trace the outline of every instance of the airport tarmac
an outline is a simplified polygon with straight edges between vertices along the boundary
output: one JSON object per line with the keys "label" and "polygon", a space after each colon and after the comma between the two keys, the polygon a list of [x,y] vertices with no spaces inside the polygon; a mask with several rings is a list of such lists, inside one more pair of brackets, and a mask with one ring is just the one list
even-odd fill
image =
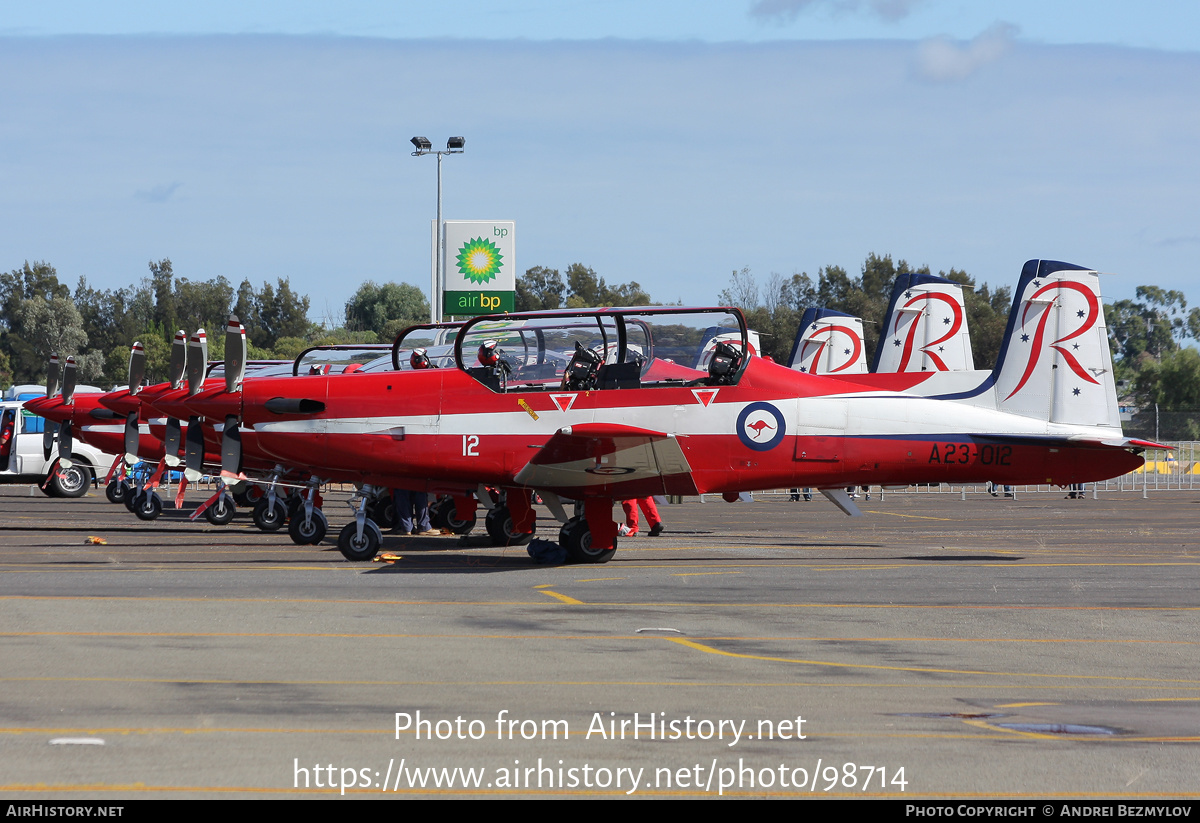
{"label": "airport tarmac", "polygon": [[[225,528],[189,522],[172,510],[145,524],[95,491],[78,501],[29,496],[29,486],[0,486],[0,793],[11,799],[109,800],[158,797],[642,796],[973,798],[1195,798],[1200,796],[1200,493],[1106,494],[1078,501],[1047,494],[1006,498],[907,493],[859,501],[867,516],[849,519],[826,501],[689,502],[662,507],[666,534],[621,539],[615,558],[605,565],[534,566],[523,547],[495,548],[482,537],[385,537],[393,563],[348,563],[333,546],[304,547],[254,528],[246,511]],[[342,494],[326,504],[333,534],[350,519]]]}

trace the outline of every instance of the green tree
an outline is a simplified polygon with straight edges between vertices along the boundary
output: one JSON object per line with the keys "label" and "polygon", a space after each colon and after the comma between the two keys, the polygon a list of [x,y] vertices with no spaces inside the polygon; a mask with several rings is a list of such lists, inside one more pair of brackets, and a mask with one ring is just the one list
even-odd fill
{"label": "green tree", "polygon": [[565,296],[566,286],[558,270],[535,265],[516,280],[515,311],[537,311],[557,309],[563,306]]}
{"label": "green tree", "polygon": [[256,330],[256,344],[266,348],[271,348],[280,337],[304,337],[309,331],[310,324],[307,317],[310,303],[308,296],[299,296],[290,288],[290,278],[277,279],[277,289],[265,282],[258,299],[258,326]]}
{"label": "green tree", "polygon": [[392,320],[404,321],[408,325],[427,322],[430,315],[429,304],[423,292],[412,284],[391,282],[380,285],[372,281],[366,281],[345,305],[346,329],[350,331],[374,331],[377,335]]}
{"label": "green tree", "polygon": [[581,308],[647,305],[651,303],[651,297],[636,281],[610,286],[590,267],[585,266],[581,263],[574,263],[568,267],[566,275],[568,293],[566,305],[571,308]]}

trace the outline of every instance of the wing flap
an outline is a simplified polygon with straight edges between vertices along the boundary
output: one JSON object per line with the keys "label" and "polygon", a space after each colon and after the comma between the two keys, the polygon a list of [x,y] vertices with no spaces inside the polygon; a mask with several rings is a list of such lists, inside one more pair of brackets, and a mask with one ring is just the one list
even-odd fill
{"label": "wing flap", "polygon": [[514,479],[523,486],[554,491],[568,497],[607,496],[624,499],[660,494],[694,495],[698,493],[686,458],[675,437],[663,432],[616,424],[582,424],[560,429],[518,473]]}

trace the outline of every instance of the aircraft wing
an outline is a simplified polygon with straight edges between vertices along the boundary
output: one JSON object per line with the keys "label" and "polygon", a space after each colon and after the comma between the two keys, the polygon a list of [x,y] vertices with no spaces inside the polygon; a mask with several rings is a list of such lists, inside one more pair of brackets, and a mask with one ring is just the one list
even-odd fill
{"label": "aircraft wing", "polygon": [[661,494],[694,495],[699,493],[691,476],[691,468],[675,436],[662,432],[617,424],[592,423],[565,427],[556,432],[516,476],[515,481],[524,486],[557,492],[567,497],[606,496],[625,499]]}

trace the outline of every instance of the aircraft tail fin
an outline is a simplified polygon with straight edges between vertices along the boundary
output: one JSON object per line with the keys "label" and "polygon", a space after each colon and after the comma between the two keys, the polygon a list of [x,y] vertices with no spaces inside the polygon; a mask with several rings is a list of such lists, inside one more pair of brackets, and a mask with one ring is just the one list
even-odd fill
{"label": "aircraft tail fin", "polygon": [[937,371],[969,371],[975,369],[961,284],[941,277],[919,273],[905,273],[898,276],[893,288],[888,310],[881,328],[872,371],[878,373]]}
{"label": "aircraft tail fin", "polygon": [[997,409],[1056,423],[1109,427],[1121,431],[1112,362],[1100,293],[1098,272],[1074,264],[1045,260],[1030,260],[1024,265],[993,377]]}
{"label": "aircraft tail fin", "polygon": [[825,375],[829,374],[848,375],[866,373],[867,369],[863,339],[863,324],[860,318],[829,309],[809,307],[802,317],[792,349],[788,364],[791,369],[807,373]]}

